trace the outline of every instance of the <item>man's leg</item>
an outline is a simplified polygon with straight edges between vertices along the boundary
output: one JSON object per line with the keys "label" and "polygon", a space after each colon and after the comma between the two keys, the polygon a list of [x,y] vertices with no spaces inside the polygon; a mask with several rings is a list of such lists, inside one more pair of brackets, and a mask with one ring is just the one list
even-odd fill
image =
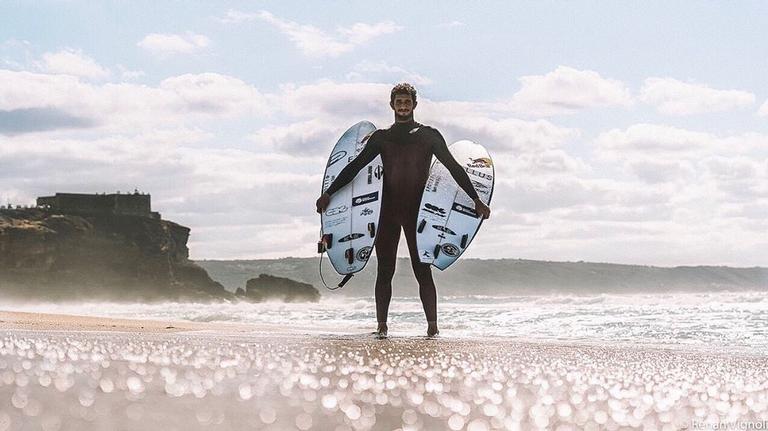
{"label": "man's leg", "polygon": [[400,237],[400,226],[395,217],[393,217],[385,211],[382,211],[379,224],[375,247],[378,266],[375,287],[376,313],[378,324],[378,328],[377,332],[381,335],[386,335],[388,328],[387,326],[388,310],[392,294],[392,280],[395,270],[397,250]]}
{"label": "man's leg", "polygon": [[419,293],[428,324],[427,332],[428,336],[434,336],[439,332],[437,326],[437,301],[436,288],[432,276],[430,264],[420,262],[418,252],[416,237],[416,217],[409,217],[408,220],[403,222],[403,229],[405,234],[412,266],[414,273],[419,285]]}

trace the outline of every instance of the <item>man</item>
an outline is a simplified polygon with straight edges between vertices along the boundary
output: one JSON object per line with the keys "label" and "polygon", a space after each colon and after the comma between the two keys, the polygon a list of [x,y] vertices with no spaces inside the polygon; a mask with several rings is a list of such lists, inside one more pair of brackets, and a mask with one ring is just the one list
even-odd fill
{"label": "man", "polygon": [[484,218],[490,217],[490,209],[480,199],[465,171],[452,156],[441,134],[436,129],[414,122],[413,112],[417,104],[416,90],[410,84],[402,83],[391,89],[390,106],[394,112],[395,122],[390,128],[377,130],[370,136],[363,151],[342,170],[338,176],[316,203],[319,214],[326,209],[330,201],[330,196],[354,179],[358,172],[378,155],[381,155],[384,177],[380,220],[375,247],[378,263],[378,270],[375,287],[376,309],[378,325],[377,336],[385,337],[388,330],[387,319],[392,290],[391,282],[395,271],[396,258],[401,226],[405,233],[413,270],[419,285],[419,293],[428,323],[427,335],[431,337],[438,334],[436,291],[431,272],[431,264],[420,263],[416,241],[417,217],[424,187],[429,175],[433,155],[444,164],[460,187],[474,200],[476,213]]}

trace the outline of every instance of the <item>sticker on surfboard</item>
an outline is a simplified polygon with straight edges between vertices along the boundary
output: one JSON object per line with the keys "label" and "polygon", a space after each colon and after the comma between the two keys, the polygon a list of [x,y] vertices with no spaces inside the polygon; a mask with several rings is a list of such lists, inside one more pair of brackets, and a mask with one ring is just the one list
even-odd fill
{"label": "sticker on surfboard", "polygon": [[[321,234],[325,241],[323,248],[337,273],[341,275],[353,274],[363,269],[368,262],[374,242],[379,220],[383,179],[383,171],[381,157],[377,156],[374,160],[360,170],[355,179],[332,195],[329,205],[321,215]],[[361,121],[348,129],[338,141],[332,150],[327,162],[322,187],[323,194],[345,166],[355,158],[364,148],[368,138],[377,128],[369,121]]]}
{"label": "sticker on surfboard", "polygon": [[[428,263],[442,270],[454,263],[466,250],[482,224],[482,218],[476,214],[474,201],[458,186],[445,166],[436,159],[433,164],[423,193],[417,221],[417,245],[421,262]],[[480,198],[486,205],[490,205],[494,186],[495,174],[493,160],[483,146],[467,140],[463,140],[450,145],[449,150],[458,163],[464,168]]]}

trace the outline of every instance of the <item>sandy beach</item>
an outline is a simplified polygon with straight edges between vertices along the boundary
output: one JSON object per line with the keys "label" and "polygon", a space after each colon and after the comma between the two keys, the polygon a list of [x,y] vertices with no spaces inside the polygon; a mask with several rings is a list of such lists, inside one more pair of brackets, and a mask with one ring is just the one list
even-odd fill
{"label": "sandy beach", "polygon": [[0,400],[0,430],[209,430],[254,429],[277,430],[458,430],[523,429],[585,430],[652,429],[662,430],[709,429],[726,424],[768,425],[768,358],[758,355],[624,345],[604,346],[502,339],[395,337],[379,341],[366,332],[346,335],[310,335],[254,325],[118,319],[0,311]]}

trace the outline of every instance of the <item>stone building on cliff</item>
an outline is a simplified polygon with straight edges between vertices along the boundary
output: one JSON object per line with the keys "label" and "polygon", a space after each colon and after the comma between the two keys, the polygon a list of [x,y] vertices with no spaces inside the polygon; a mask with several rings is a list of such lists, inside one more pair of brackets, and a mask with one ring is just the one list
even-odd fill
{"label": "stone building on cliff", "polygon": [[92,194],[70,193],[57,193],[53,196],[37,197],[37,206],[56,213],[67,214],[96,215],[129,215],[160,219],[160,213],[151,211],[151,195],[137,192],[127,194]]}

